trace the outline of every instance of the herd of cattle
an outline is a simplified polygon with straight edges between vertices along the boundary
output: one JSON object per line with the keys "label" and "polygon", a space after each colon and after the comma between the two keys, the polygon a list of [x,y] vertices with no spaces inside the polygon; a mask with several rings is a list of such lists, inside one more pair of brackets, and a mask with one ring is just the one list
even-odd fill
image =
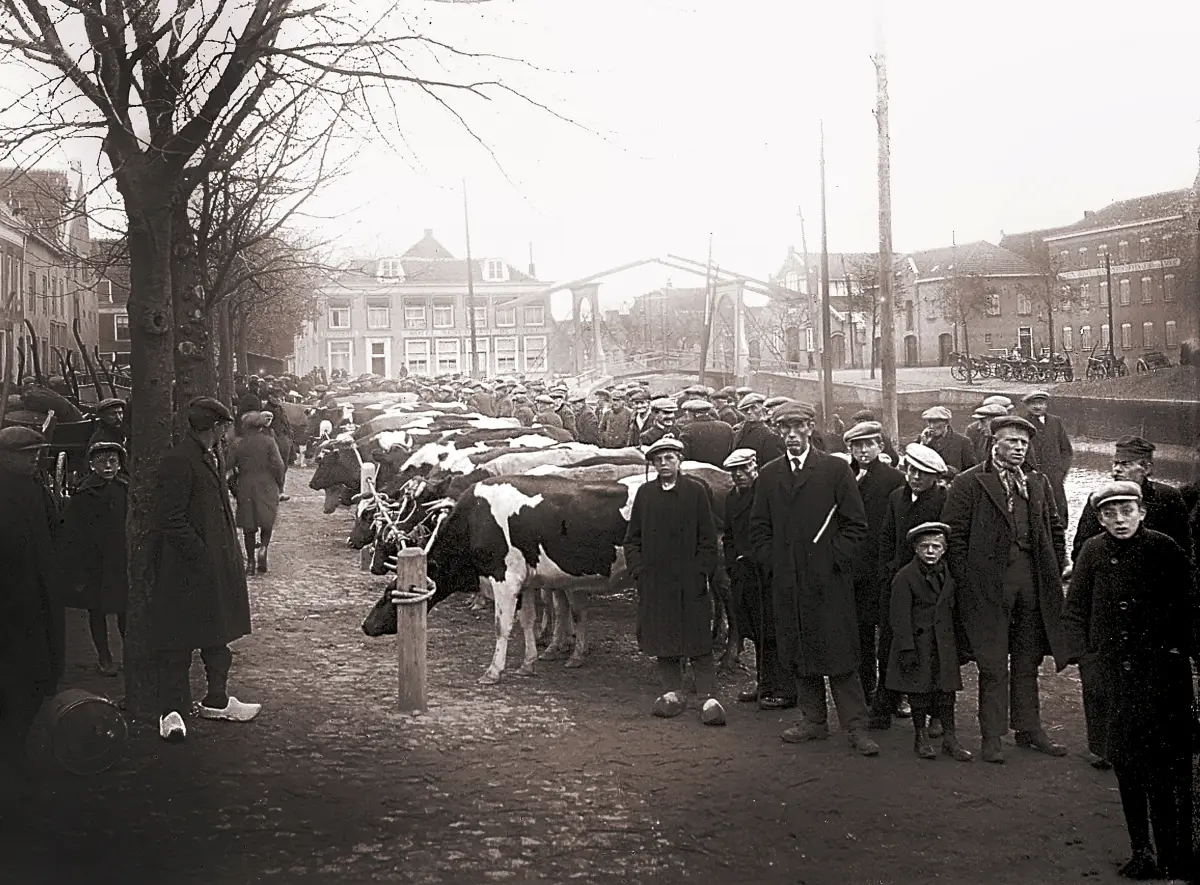
{"label": "herd of cattle", "polygon": [[[523,427],[513,419],[484,417],[455,402],[403,402],[404,394],[358,396],[344,410],[352,422],[316,447],[311,488],[325,492],[325,514],[353,506],[356,518],[348,542],[352,548],[371,548],[371,573],[382,575],[394,571],[395,556],[402,545],[426,548],[428,572],[436,587],[429,608],[458,592],[491,596],[494,604],[497,637],[493,656],[480,684],[495,684],[504,670],[514,619],[521,621],[525,655],[518,675],[534,674],[539,633],[550,638],[541,660],[567,659],[566,667],[581,667],[588,652],[586,593],[595,590],[617,590],[632,586],[625,567],[622,545],[636,490],[655,475],[637,447],[609,449],[570,441],[562,429],[538,425]],[[728,473],[707,463],[683,462],[683,471],[702,480],[710,491],[719,530],[731,481]],[[733,666],[739,644],[727,586],[718,586],[714,598],[713,632],[728,635],[722,665]],[[362,625],[369,636],[389,632],[383,622],[388,606],[381,602]],[[544,604],[539,630],[537,602]]]}

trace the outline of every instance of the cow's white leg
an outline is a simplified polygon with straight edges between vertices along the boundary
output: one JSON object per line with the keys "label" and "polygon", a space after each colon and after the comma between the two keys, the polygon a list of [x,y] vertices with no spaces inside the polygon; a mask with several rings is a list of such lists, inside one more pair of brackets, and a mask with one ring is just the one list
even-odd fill
{"label": "cow's white leg", "polygon": [[470,612],[477,612],[486,608],[489,603],[493,601],[494,596],[492,588],[492,580],[488,578],[480,578],[476,594],[472,598],[469,608]]}
{"label": "cow's white leg", "polygon": [[538,593],[541,603],[541,612],[538,633],[538,638],[543,641],[550,638],[554,623],[553,613],[554,597],[554,592],[552,588],[542,588]]}
{"label": "cow's white leg", "polygon": [[538,656],[536,642],[536,621],[537,617],[535,600],[538,595],[529,590],[525,594],[518,611],[518,617],[522,628],[524,641],[524,657],[522,665],[515,673],[519,676],[535,676],[535,666]]}
{"label": "cow's white leg", "polygon": [[566,668],[575,668],[583,666],[584,660],[588,653],[587,624],[587,611],[588,591],[576,589],[566,591],[564,595],[567,600],[567,620],[573,626],[574,638],[574,647],[569,658],[566,663]]}
{"label": "cow's white leg", "polygon": [[569,609],[569,604],[565,593],[560,589],[555,588],[550,590],[554,613],[553,626],[553,639],[541,656],[541,660],[559,660],[566,656],[570,640],[571,615]]}
{"label": "cow's white leg", "polygon": [[506,665],[507,647],[510,638],[516,612],[519,583],[514,586],[507,581],[494,585],[495,603],[495,614],[494,618],[496,635],[494,654],[491,662],[484,674],[478,681],[481,685],[491,685],[499,682]]}

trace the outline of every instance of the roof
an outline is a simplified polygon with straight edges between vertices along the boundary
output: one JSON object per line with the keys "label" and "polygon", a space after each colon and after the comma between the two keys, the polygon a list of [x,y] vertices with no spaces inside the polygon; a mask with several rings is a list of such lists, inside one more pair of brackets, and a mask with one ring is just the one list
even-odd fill
{"label": "roof", "polygon": [[401,257],[407,259],[437,260],[442,259],[453,259],[454,257],[444,246],[434,238],[432,229],[425,229],[423,238],[408,249]]}
{"label": "roof", "polygon": [[[457,258],[435,239],[432,230],[426,229],[422,238],[402,254],[399,259],[404,273],[403,283],[432,284],[443,283],[456,284],[465,283],[467,276],[467,260]],[[349,275],[378,276],[380,262],[392,259],[355,259],[345,263],[344,272]],[[474,282],[484,284],[497,281],[485,279],[485,264],[490,258],[472,258],[471,276]],[[508,282],[533,282],[535,278],[506,263],[508,274]]]}
{"label": "roof", "polygon": [[1120,226],[1186,213],[1193,208],[1196,195],[1192,189],[1185,188],[1136,197],[1111,203],[1097,211],[1085,211],[1082,219],[1062,226],[1002,236],[1001,246],[1027,254],[1038,248],[1030,245],[1034,240],[1039,247],[1045,238]]}
{"label": "roof", "polygon": [[917,279],[941,278],[955,274],[967,276],[1035,276],[1039,273],[1035,266],[1019,254],[985,241],[978,241],[958,245],[909,253],[908,257],[916,267]]}
{"label": "roof", "polygon": [[0,167],[0,199],[9,205],[15,215],[43,234],[56,234],[67,219],[74,205],[67,173],[59,170],[25,170],[13,167]]}

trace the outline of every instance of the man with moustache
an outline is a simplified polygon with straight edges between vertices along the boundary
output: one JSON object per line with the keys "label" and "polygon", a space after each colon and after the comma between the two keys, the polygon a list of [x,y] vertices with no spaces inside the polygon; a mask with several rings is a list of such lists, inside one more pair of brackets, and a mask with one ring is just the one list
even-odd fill
{"label": "man with moustache", "polygon": [[736,428],[732,444],[735,449],[749,448],[755,451],[757,465],[764,466],[785,453],[782,438],[768,424],[765,419],[765,398],[762,394],[751,392],[744,396],[738,403],[739,410],[744,417],[742,423]]}
{"label": "man with moustache", "polygon": [[804,722],[785,730],[781,736],[787,743],[828,739],[827,705],[824,679],[828,676],[839,719],[852,747],[863,756],[877,756],[880,747],[866,735],[867,706],[859,673],[859,641],[853,582],[855,554],[867,533],[867,523],[857,484],[845,462],[817,450],[810,443],[816,410],[808,403],[788,402],[778,407],[773,418],[783,435],[787,455],[765,466],[758,478],[748,532],[760,564],[770,571],[780,660],[786,674],[795,680]]}
{"label": "man with moustache", "polygon": [[1064,483],[1073,461],[1073,448],[1061,417],[1048,413],[1049,393],[1043,390],[1036,390],[1022,397],[1026,413],[1025,417],[1034,425],[1037,431],[1031,445],[1029,462],[1031,467],[1046,476],[1054,493],[1054,500],[1064,524],[1068,523],[1068,507]]}
{"label": "man with moustache", "polygon": [[956,432],[951,426],[952,413],[943,406],[934,406],[921,415],[927,426],[921,433],[918,442],[937,451],[950,468],[957,472],[961,472],[973,466],[977,463],[972,443],[964,436]]}

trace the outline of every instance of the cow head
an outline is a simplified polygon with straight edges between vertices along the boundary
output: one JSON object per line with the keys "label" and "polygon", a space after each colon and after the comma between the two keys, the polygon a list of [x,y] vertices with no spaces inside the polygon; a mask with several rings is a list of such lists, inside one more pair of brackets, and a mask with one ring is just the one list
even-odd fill
{"label": "cow head", "polygon": [[323,507],[323,513],[329,515],[336,511],[339,506],[351,506],[356,490],[344,485],[338,484],[323,490],[325,495]]}
{"label": "cow head", "polygon": [[377,529],[378,506],[371,504],[361,508],[356,515],[356,520],[347,540],[347,546],[352,549],[362,549],[375,541]]}

